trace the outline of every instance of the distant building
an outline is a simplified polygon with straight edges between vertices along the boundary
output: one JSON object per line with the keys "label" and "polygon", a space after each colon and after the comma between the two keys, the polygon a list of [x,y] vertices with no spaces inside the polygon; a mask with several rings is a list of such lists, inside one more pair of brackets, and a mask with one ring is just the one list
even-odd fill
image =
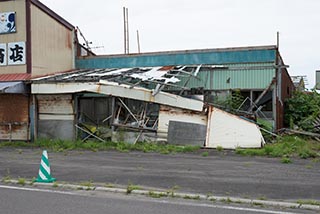
{"label": "distant building", "polygon": [[307,83],[307,77],[305,76],[291,76],[291,78],[296,90],[299,91],[305,91]]}

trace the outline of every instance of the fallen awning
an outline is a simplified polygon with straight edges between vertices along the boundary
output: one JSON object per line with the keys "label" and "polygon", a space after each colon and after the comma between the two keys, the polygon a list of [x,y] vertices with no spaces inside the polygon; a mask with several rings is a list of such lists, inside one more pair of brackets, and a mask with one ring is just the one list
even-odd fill
{"label": "fallen awning", "polygon": [[19,82],[0,82],[0,93],[24,93],[26,92],[26,88],[24,83],[21,81],[17,81]]}

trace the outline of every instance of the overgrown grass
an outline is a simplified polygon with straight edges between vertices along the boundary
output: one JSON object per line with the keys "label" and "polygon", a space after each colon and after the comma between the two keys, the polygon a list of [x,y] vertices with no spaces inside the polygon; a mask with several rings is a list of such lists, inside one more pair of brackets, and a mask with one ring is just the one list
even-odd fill
{"label": "overgrown grass", "polygon": [[315,141],[310,140],[301,138],[297,136],[285,136],[278,139],[276,143],[270,144],[265,145],[262,149],[239,149],[241,148],[236,149],[236,153],[247,156],[257,156],[280,157],[299,157],[303,159],[320,157],[320,143]]}
{"label": "overgrown grass", "polygon": [[127,187],[127,194],[129,194],[134,190],[141,190],[142,188],[140,186],[132,184],[130,181]]}
{"label": "overgrown grass", "polygon": [[314,200],[298,200],[297,203],[302,204],[306,204],[320,206],[320,201]]}
{"label": "overgrown grass", "polygon": [[115,150],[121,152],[137,151],[148,152],[154,152],[164,154],[185,153],[190,152],[194,152],[200,150],[200,146],[185,145],[185,146],[165,144],[161,143],[155,143],[139,142],[135,144],[131,144],[123,142],[108,142],[86,141],[87,142],[77,141],[57,140],[39,139],[33,143],[19,142],[6,142],[0,143],[0,147],[23,147],[38,148],[42,148],[58,152],[64,152],[70,150],[90,150],[96,152],[96,151],[111,150]]}

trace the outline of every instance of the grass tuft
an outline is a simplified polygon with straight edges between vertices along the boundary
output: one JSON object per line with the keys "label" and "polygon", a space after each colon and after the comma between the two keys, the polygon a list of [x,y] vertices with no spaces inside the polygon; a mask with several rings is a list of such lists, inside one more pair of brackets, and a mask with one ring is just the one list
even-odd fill
{"label": "grass tuft", "polygon": [[278,139],[276,143],[266,145],[262,148],[258,149],[245,149],[237,148],[235,152],[238,154],[246,156],[258,156],[279,157],[299,157],[303,159],[311,158],[315,158],[319,157],[320,147],[320,143],[316,142],[306,139],[301,138],[297,136],[285,136]]}

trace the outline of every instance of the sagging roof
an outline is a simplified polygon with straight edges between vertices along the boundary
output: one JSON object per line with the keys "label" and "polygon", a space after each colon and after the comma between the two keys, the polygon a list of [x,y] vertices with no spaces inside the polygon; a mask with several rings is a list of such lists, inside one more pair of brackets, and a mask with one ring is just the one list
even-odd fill
{"label": "sagging roof", "polygon": [[258,89],[263,89],[267,87],[275,76],[275,67],[274,63],[244,63],[242,64],[223,64],[217,65],[213,64],[195,65],[162,66],[150,67],[116,68],[90,69],[83,69],[45,77],[33,79],[33,82],[39,83],[42,82],[48,83],[69,82],[96,82],[102,80],[106,80],[119,83],[120,84],[127,84],[132,86],[139,86],[150,89],[155,89],[155,93],[160,90],[168,90],[173,91],[189,90],[192,88],[202,88],[206,90],[221,90],[242,88],[243,89],[253,88]]}

